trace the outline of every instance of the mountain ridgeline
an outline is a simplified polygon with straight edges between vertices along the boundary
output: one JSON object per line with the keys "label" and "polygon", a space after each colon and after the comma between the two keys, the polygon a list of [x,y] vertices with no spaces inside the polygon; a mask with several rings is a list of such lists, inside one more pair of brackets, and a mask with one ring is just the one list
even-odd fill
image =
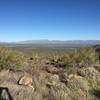
{"label": "mountain ridgeline", "polygon": [[0,44],[3,45],[9,46],[12,47],[16,47],[31,48],[70,48],[83,47],[92,46],[100,44],[100,40],[68,40],[64,41],[58,40],[27,40],[27,41],[13,42],[8,42],[10,43],[5,42],[1,42]]}

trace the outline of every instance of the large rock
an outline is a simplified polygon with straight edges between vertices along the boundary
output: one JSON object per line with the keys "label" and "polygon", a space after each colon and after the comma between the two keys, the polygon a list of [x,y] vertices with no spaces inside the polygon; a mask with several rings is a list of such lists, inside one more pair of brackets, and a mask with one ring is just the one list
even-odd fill
{"label": "large rock", "polygon": [[33,81],[32,78],[27,76],[23,76],[23,78],[22,76],[18,82],[19,85],[22,85],[31,87],[34,89],[33,85],[32,87]]}

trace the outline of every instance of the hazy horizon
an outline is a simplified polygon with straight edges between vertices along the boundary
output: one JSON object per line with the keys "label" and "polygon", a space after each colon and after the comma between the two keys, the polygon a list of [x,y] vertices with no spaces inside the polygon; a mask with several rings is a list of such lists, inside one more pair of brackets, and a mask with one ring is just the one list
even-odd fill
{"label": "hazy horizon", "polygon": [[0,43],[16,43],[25,42],[38,41],[47,41],[51,42],[56,41],[62,42],[73,41],[85,41],[83,42],[88,41],[100,41],[100,39],[96,40],[97,39],[93,40],[84,40],[86,39],[82,40],[70,40],[72,39],[66,40],[56,40],[44,39],[34,39],[32,40],[27,40],[15,41],[0,41]]}
{"label": "hazy horizon", "polygon": [[98,0],[0,0],[0,41],[3,42],[14,42],[18,41],[35,40],[47,39],[50,40],[99,40],[100,38],[100,1]]}

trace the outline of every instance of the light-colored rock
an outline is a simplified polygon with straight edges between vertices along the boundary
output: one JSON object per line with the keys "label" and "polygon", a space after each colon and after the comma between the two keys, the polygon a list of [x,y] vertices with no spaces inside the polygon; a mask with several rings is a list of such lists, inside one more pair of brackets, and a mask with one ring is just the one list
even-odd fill
{"label": "light-colored rock", "polygon": [[87,67],[89,68],[84,68],[79,71],[79,74],[84,77],[95,77],[100,76],[100,74],[96,69],[92,67]]}
{"label": "light-colored rock", "polygon": [[33,85],[32,87],[33,82],[32,78],[27,76],[23,76],[22,79],[21,77],[18,83],[20,85],[28,86],[34,89]]}

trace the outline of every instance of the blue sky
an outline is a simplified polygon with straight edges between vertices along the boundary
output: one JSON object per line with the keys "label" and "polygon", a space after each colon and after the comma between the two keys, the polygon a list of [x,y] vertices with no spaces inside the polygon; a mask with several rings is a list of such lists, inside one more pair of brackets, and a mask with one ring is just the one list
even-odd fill
{"label": "blue sky", "polygon": [[99,40],[100,38],[100,0],[0,0],[0,41],[14,41],[33,40],[41,39],[58,40],[94,40],[92,39]]}

